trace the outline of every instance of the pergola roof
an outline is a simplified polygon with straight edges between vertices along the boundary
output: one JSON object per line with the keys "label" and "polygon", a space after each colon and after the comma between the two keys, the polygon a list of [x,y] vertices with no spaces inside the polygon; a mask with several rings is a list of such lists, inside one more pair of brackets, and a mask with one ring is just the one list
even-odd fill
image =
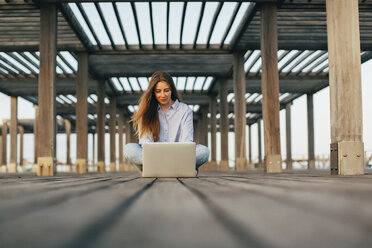
{"label": "pergola roof", "polygon": [[[167,71],[172,75],[185,102],[191,105],[195,112],[199,111],[199,106],[208,104],[210,95],[219,97],[217,83],[220,78],[228,78],[228,101],[232,107],[234,100],[233,94],[232,67],[233,53],[237,52],[244,53],[246,77],[247,123],[255,123],[261,116],[261,97],[260,10],[259,6],[260,2],[278,2],[278,64],[280,84],[280,102],[282,107],[303,94],[312,94],[328,86],[328,62],[325,1],[316,0],[254,1],[227,1],[223,2],[197,1],[176,2],[168,1],[64,1],[48,0],[30,1],[14,0],[12,1],[0,1],[0,91],[6,94],[20,96],[37,104],[37,83],[39,60],[38,52],[40,21],[39,5],[45,3],[58,3],[57,65],[56,95],[57,105],[57,114],[74,122],[75,117],[77,60],[78,52],[86,51],[89,55],[88,106],[90,126],[95,125],[96,84],[97,80],[105,80],[108,85],[106,92],[107,96],[118,96],[117,105],[128,114],[134,111],[140,94],[146,89],[151,75],[155,71]],[[371,58],[372,32],[372,0],[360,1],[360,11],[361,57],[363,63]],[[233,118],[233,110],[231,106],[229,117]]]}

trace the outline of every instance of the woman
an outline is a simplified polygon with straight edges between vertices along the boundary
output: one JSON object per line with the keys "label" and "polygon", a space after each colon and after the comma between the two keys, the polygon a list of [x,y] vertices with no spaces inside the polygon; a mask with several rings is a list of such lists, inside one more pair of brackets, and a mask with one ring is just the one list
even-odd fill
{"label": "woman", "polygon": [[[152,76],[148,88],[140,98],[138,111],[133,115],[132,120],[134,129],[139,138],[139,144],[131,143],[125,145],[124,152],[125,158],[134,164],[138,169],[142,171],[142,149],[141,144],[148,142],[193,142],[193,115],[192,111],[186,104],[182,103],[175,86],[173,79],[168,73],[162,72],[155,72]],[[202,145],[196,144],[196,175],[199,167],[209,160],[209,149]]]}

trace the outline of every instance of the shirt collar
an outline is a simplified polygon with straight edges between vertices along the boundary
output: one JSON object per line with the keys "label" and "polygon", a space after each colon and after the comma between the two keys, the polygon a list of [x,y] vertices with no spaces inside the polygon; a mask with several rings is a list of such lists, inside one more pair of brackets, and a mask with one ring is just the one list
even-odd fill
{"label": "shirt collar", "polygon": [[[176,101],[169,107],[172,108],[175,110],[177,110],[178,106],[179,106],[179,102],[177,98]],[[157,108],[158,112],[161,108],[159,103]]]}

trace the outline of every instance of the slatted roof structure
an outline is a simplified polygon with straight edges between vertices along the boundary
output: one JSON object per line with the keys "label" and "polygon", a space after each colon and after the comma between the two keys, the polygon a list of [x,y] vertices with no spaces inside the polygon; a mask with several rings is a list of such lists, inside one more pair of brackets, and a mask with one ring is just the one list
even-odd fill
{"label": "slatted roof structure", "polygon": [[[0,1],[0,91],[9,95],[22,97],[37,105],[38,99],[37,81],[39,69],[39,3],[58,3],[57,66],[56,96],[57,106],[57,114],[63,118],[71,120],[74,126],[76,97],[77,53],[85,50],[89,53],[88,107],[90,128],[95,126],[96,83],[98,79],[104,79],[109,86],[106,90],[106,96],[117,96],[117,105],[129,116],[135,109],[139,96],[147,87],[151,74],[158,70],[169,72],[174,78],[185,102],[192,106],[195,112],[200,111],[200,106],[209,104],[209,96],[219,96],[217,83],[220,78],[228,78],[229,119],[234,119],[233,108],[234,100],[232,76],[233,53],[237,51],[245,52],[247,123],[253,124],[262,117],[261,102],[260,7],[260,2],[278,2],[278,48],[280,91],[280,103],[282,108],[303,94],[312,94],[328,86],[328,63],[325,0],[298,0],[270,1],[266,0],[214,2],[206,1],[136,1],[36,0],[32,1],[14,0],[12,1]],[[371,12],[372,8],[372,0],[360,1],[360,21],[361,51],[362,63],[371,58],[372,32]]]}

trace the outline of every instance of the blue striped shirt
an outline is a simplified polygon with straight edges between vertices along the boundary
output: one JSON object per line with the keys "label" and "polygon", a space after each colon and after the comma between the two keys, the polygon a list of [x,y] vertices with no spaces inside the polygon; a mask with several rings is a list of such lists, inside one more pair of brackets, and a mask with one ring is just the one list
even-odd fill
{"label": "blue striped shirt", "polygon": [[[160,127],[159,142],[193,142],[193,113],[191,109],[184,103],[180,102],[177,99],[172,106],[168,109],[166,115],[164,113],[159,104],[158,107],[158,112]],[[151,134],[147,136],[140,137],[139,142],[141,144],[151,142],[155,142]]]}

